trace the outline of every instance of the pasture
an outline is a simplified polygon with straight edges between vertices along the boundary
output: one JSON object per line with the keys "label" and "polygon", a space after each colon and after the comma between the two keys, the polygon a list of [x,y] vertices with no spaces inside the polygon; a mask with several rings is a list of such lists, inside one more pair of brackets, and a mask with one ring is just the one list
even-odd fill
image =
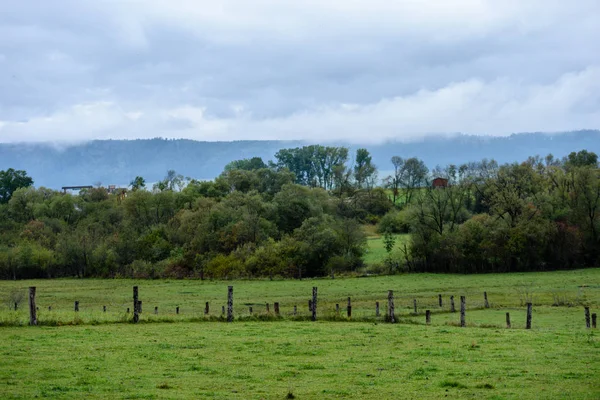
{"label": "pasture", "polygon": [[[600,269],[519,274],[457,275],[416,274],[365,278],[322,279],[295,281],[214,281],[52,280],[0,282],[0,297],[5,303],[0,311],[1,398],[215,398],[220,399],[417,398],[560,398],[595,399],[600,397],[600,340],[596,329],[585,329],[584,305],[596,313],[600,305]],[[36,285],[40,327],[29,327],[26,299],[15,312],[9,308],[8,297]],[[449,312],[449,296],[467,296],[466,328],[457,327],[459,314]],[[132,285],[138,285],[143,308],[139,325],[130,324],[131,315],[124,311],[131,306]],[[225,305],[228,285],[234,286],[234,323],[222,323],[221,306]],[[384,323],[387,290],[394,290],[397,324]],[[318,322],[309,321],[308,300],[313,286],[318,286]],[[525,331],[525,302],[533,302],[533,327]],[[346,318],[346,297],[352,298],[352,318]],[[511,312],[512,329],[505,328],[504,313]],[[280,302],[281,316],[273,316],[273,302]],[[425,325],[425,309],[432,310],[431,325]],[[381,302],[381,316],[375,316],[375,301]],[[484,308],[483,291],[487,291],[490,308]],[[80,312],[73,312],[73,301],[79,301]],[[206,301],[210,306],[209,315],[203,315]],[[439,307],[437,294],[442,294],[443,306]],[[413,301],[417,299],[418,313],[414,314]],[[335,305],[340,304],[340,315],[335,313]],[[296,317],[291,313],[295,304],[298,310]],[[271,305],[270,313],[266,313],[266,303]]]}

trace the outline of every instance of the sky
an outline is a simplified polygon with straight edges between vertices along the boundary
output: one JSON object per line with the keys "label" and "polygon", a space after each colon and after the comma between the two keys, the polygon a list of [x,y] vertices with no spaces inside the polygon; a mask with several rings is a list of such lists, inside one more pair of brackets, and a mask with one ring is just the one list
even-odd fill
{"label": "sky", "polygon": [[319,142],[345,140],[355,143],[374,143],[389,140],[412,140],[439,134],[507,135],[518,132],[550,132],[600,128],[600,1],[596,0],[368,0],[289,0],[94,0],[4,0],[0,2],[0,142],[80,142],[93,139],[186,138],[199,140],[300,139]]}

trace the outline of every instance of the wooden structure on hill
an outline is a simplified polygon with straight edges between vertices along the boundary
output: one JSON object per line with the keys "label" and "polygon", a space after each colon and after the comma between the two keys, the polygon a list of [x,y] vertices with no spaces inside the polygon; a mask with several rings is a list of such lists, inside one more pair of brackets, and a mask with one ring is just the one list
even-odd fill
{"label": "wooden structure on hill", "polygon": [[435,188],[444,188],[448,187],[448,179],[438,177],[432,180],[432,187]]}

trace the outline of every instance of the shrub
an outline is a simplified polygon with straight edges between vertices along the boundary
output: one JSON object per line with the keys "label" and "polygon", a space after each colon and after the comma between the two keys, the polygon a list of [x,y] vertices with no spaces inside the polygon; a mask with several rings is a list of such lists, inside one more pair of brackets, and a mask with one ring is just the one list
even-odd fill
{"label": "shrub", "polygon": [[398,211],[396,210],[392,210],[384,215],[380,220],[377,229],[378,233],[383,233],[387,232],[392,233],[408,233],[410,229],[410,225],[407,210]]}

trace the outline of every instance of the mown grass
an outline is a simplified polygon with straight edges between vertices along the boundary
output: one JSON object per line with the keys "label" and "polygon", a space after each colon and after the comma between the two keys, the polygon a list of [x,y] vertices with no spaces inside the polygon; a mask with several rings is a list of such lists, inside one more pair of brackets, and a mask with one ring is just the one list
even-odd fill
{"label": "mown grass", "polygon": [[0,346],[4,366],[0,370],[0,396],[4,399],[56,398],[65,399],[95,398],[114,399],[210,398],[217,399],[282,399],[286,398],[307,399],[341,398],[384,399],[400,398],[407,399],[467,398],[496,399],[551,398],[597,399],[600,395],[600,343],[598,336],[583,330],[551,330],[462,329],[454,327],[283,321],[276,323],[249,322],[202,324],[195,323],[15,328],[2,328]]}
{"label": "mown grass", "polygon": [[[600,269],[538,273],[467,275],[416,274],[361,278],[321,279],[297,281],[191,281],[80,280],[72,279],[0,282],[0,299],[5,300],[14,290],[37,286],[40,327],[27,327],[27,302],[16,312],[4,304],[0,312],[0,356],[0,398],[130,398],[284,399],[291,394],[295,399],[348,398],[481,398],[486,399],[559,398],[600,399],[600,341],[597,330],[585,328],[583,305],[596,312],[600,304]],[[132,285],[138,285],[144,309],[140,324],[132,325],[124,309],[131,307]],[[467,328],[458,328],[459,314],[449,312],[449,296],[454,294],[458,310],[460,295],[467,296]],[[222,323],[221,306],[226,302],[227,285],[234,285],[235,323]],[[400,324],[383,323],[388,289],[394,290],[396,313]],[[313,286],[319,287],[318,322],[310,322],[307,304]],[[533,301],[533,330],[524,330],[526,301]],[[282,315],[265,314],[265,304],[279,301]],[[352,297],[352,319],[345,317],[347,296]],[[505,312],[511,312],[513,329],[504,328]],[[432,310],[432,325],[425,325],[424,310]],[[491,308],[483,309],[483,290],[487,291]],[[381,302],[381,317],[375,317],[375,300]],[[210,302],[210,316],[203,316],[205,301]],[[80,312],[73,312],[73,301],[80,300]],[[418,313],[413,314],[413,299],[417,299]],[[335,315],[335,303],[340,304],[341,315]],[[443,307],[438,306],[438,294],[443,294]],[[298,316],[292,316],[293,305],[298,306]],[[247,306],[252,305],[255,313],[250,317]],[[153,315],[154,306],[159,306],[159,315]],[[175,314],[175,306],[180,306],[180,315]]]}

